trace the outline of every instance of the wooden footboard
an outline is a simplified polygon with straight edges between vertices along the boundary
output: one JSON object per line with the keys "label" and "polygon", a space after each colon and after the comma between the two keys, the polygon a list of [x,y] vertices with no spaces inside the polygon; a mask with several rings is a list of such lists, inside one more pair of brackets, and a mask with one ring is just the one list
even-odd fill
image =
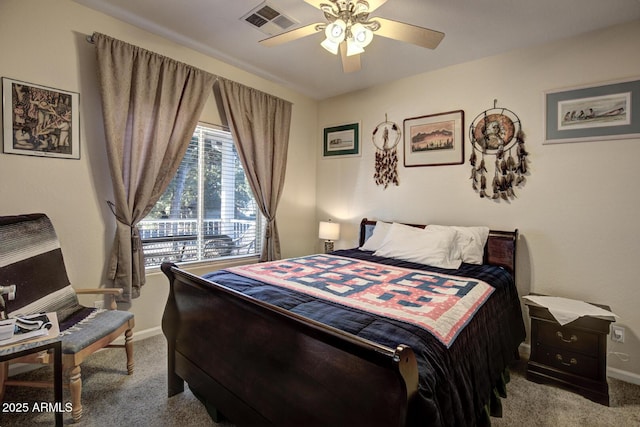
{"label": "wooden footboard", "polygon": [[170,396],[183,391],[184,381],[236,425],[325,426],[357,425],[403,426],[411,424],[410,403],[417,392],[418,382],[417,364],[412,349],[403,346],[393,349],[379,345],[268,304],[186,272],[169,263],[161,265],[170,282],[170,291],[161,326],[168,342],[168,388]]}

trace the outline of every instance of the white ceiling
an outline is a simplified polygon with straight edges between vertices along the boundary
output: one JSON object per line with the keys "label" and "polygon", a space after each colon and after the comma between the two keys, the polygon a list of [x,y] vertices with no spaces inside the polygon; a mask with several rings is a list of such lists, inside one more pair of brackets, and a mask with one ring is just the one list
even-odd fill
{"label": "white ceiling", "polygon": [[[573,36],[617,24],[640,19],[640,0],[389,0],[372,14],[444,32],[445,37],[437,49],[431,50],[377,36],[361,56],[362,69],[356,73],[343,74],[340,59],[319,46],[324,36],[316,34],[275,47],[261,46],[258,41],[268,36],[239,19],[264,0],[73,0],[87,6],[253,73],[282,84],[316,99],[322,99],[471,60]],[[299,26],[325,21],[322,12],[302,0],[267,0],[279,11],[299,22]]]}

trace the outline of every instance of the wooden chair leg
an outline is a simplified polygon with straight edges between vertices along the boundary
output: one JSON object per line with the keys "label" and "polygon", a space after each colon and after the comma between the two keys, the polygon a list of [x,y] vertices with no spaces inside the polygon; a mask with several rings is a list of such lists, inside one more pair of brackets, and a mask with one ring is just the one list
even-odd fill
{"label": "wooden chair leg", "polygon": [[82,409],[83,411],[81,400],[82,384],[81,373],[81,369],[79,365],[73,367],[69,373],[69,388],[71,396],[72,410],[72,415],[74,422],[78,422],[82,415]]}
{"label": "wooden chair leg", "polygon": [[5,386],[5,381],[6,381],[8,377],[8,373],[9,363],[7,362],[0,362],[0,402],[4,402]]}
{"label": "wooden chair leg", "polygon": [[134,366],[133,349],[133,343],[132,339],[133,333],[131,329],[128,329],[125,333],[125,348],[127,360],[127,367],[128,375],[132,375]]}

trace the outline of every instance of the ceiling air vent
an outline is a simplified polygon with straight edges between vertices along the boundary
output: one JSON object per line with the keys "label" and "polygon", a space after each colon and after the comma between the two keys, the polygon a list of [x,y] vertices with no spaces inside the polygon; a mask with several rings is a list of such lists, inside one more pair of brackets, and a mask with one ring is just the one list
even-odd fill
{"label": "ceiling air vent", "polygon": [[280,12],[266,2],[264,2],[242,17],[241,19],[255,28],[268,35],[272,35],[279,34],[293,27],[298,22]]}

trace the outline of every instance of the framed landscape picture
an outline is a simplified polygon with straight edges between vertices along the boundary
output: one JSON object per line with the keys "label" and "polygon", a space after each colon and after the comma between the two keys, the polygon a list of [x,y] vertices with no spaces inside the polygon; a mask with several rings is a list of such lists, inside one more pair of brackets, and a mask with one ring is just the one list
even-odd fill
{"label": "framed landscape picture", "polygon": [[351,123],[342,125],[327,127],[324,128],[323,137],[323,157],[349,156],[356,156],[360,155],[360,140],[359,123]]}
{"label": "framed landscape picture", "polygon": [[3,153],[73,159],[80,159],[79,116],[79,93],[65,91],[2,77],[3,108]]}
{"label": "framed landscape picture", "polygon": [[462,164],[464,160],[464,114],[462,110],[448,112],[412,118],[404,119],[404,167],[448,165]]}
{"label": "framed landscape picture", "polygon": [[568,89],[545,92],[545,144],[633,138],[640,137],[640,80],[636,79]]}

